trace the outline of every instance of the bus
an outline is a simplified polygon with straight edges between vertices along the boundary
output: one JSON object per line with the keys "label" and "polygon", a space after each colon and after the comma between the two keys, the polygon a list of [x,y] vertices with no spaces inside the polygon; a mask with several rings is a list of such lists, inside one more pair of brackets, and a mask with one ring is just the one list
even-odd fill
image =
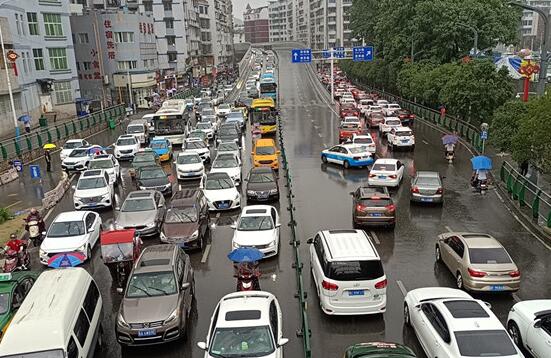
{"label": "bus", "polygon": [[152,119],[153,131],[156,135],[162,136],[169,140],[174,145],[181,145],[188,133],[189,129],[189,113],[186,109],[186,100],[182,99],[170,99],[163,102],[162,106],[154,115]]}
{"label": "bus", "polygon": [[274,98],[266,97],[264,98],[259,98],[252,101],[249,113],[251,124],[259,124],[261,133],[264,134],[269,134],[276,133],[277,129],[277,123],[278,111],[276,110]]}
{"label": "bus", "polygon": [[277,85],[275,79],[272,74],[265,74],[261,77],[259,86],[260,88],[260,93],[259,97],[269,97],[273,99],[275,101],[277,97]]}

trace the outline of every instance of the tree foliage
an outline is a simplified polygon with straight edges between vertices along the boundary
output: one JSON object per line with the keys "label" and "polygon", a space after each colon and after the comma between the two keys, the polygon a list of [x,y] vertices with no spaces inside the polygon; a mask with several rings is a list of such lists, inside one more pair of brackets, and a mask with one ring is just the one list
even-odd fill
{"label": "tree foliage", "polygon": [[512,100],[505,103],[495,111],[490,124],[491,126],[491,131],[490,142],[501,151],[507,152],[511,152],[513,146],[514,138],[518,131],[521,119],[527,115],[528,111],[528,107],[527,103],[516,100]]}

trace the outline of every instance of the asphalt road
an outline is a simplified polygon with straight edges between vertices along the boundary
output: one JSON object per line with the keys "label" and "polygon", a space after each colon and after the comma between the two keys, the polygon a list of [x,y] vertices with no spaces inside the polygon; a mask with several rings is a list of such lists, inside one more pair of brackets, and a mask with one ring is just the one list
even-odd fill
{"label": "asphalt road", "polygon": [[[320,90],[304,66],[289,63],[287,50],[280,50],[279,85],[281,117],[284,122],[284,137],[294,188],[298,236],[304,244],[299,247],[305,265],[304,276],[308,297],[308,313],[312,334],[313,357],[340,357],[347,346],[355,343],[378,340],[404,342],[416,350],[420,357],[424,356],[412,332],[404,330],[402,314],[403,294],[400,286],[406,290],[428,286],[454,286],[454,281],[450,273],[434,262],[434,243],[437,235],[448,230],[486,232],[491,233],[505,245],[522,271],[523,281],[518,296],[504,295],[479,296],[491,303],[495,313],[504,320],[514,300],[550,297],[551,283],[546,278],[551,266],[548,249],[534,238],[512,216],[493,191],[482,197],[469,189],[470,155],[464,148],[459,148],[453,166],[443,160],[439,132],[420,123],[415,127],[417,144],[415,152],[397,152],[391,154],[406,164],[406,175],[401,187],[393,193],[397,208],[397,225],[395,231],[375,231],[374,238],[389,280],[387,310],[383,317],[331,317],[322,313],[309,272],[307,239],[322,229],[352,228],[350,192],[367,182],[367,169],[347,170],[331,165],[322,165],[319,154],[322,149],[337,142],[337,117],[319,94]],[[187,340],[161,346],[135,348],[123,356],[131,357],[202,357],[202,353],[196,346],[196,342],[204,340],[213,309],[220,298],[236,289],[231,264],[225,255],[230,251],[232,232],[231,225],[240,212],[236,211],[210,216],[214,226],[210,249],[206,252],[190,252],[195,272],[197,300]],[[277,206],[282,220],[280,256],[261,263],[261,287],[277,296],[282,307],[284,320],[284,336],[291,338],[285,349],[286,357],[302,357],[302,343],[294,333],[300,328],[294,271],[291,267],[292,251],[289,242],[288,215],[286,197],[282,191],[281,201]],[[111,288],[111,278],[96,249],[92,262],[85,265],[99,284],[104,302],[106,348],[101,357],[121,357],[121,351],[113,331],[121,296]],[[416,170],[438,170],[444,177],[446,201],[442,207],[409,206],[409,180]],[[136,189],[127,174],[128,163],[122,163],[124,182],[119,188],[117,199],[120,204],[128,192]],[[71,189],[49,217],[49,222],[60,212],[73,210]],[[90,142],[106,145],[113,142],[119,132],[106,131],[92,138]],[[243,152],[244,176],[250,167],[251,140],[247,135]],[[112,211],[102,211],[103,223],[108,224],[113,218]],[[389,156],[384,143],[380,143],[380,156]],[[146,239],[145,245],[157,244],[159,239]],[[170,164],[164,164],[166,172],[173,170]],[[39,267],[38,261],[33,261],[34,268]],[[284,190],[283,177],[279,187]]]}

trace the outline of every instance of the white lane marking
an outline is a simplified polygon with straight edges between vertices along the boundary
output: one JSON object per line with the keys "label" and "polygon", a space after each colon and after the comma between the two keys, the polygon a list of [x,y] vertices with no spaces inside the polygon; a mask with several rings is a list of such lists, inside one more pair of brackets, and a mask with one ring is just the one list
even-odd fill
{"label": "white lane marking", "polygon": [[453,231],[449,226],[445,226],[445,229],[449,232],[453,232]]}
{"label": "white lane marking", "polygon": [[320,138],[322,137],[322,134],[318,132],[319,133],[317,133]]}
{"label": "white lane marking", "polygon": [[10,208],[16,205],[21,203],[23,201],[17,201],[7,206],[6,207],[6,208]]}
{"label": "white lane marking", "polygon": [[376,244],[380,245],[380,241],[378,237],[375,232],[371,230],[370,233],[373,238],[373,240],[374,240]]}
{"label": "white lane marking", "polygon": [[428,141],[424,140],[422,140],[423,143],[427,145],[429,144]]}
{"label": "white lane marking", "polygon": [[207,244],[205,248],[205,250],[201,259],[201,263],[206,263],[208,256],[210,252],[211,246],[211,244]]}
{"label": "white lane marking", "polygon": [[17,193],[10,193],[12,194],[8,194],[8,197],[16,196],[20,195]]}
{"label": "white lane marking", "polygon": [[513,300],[517,303],[522,301],[518,295],[517,293],[513,293],[512,296]]}
{"label": "white lane marking", "polygon": [[396,282],[398,286],[404,297],[406,296],[407,292],[407,290],[402,282],[403,281],[397,280]]}
{"label": "white lane marking", "polygon": [[317,125],[314,125],[312,126],[316,129],[317,129],[321,128]]}
{"label": "white lane marking", "polygon": [[504,203],[504,199],[503,198],[499,193],[496,188],[495,190],[494,188],[494,191],[496,195],[502,203]]}

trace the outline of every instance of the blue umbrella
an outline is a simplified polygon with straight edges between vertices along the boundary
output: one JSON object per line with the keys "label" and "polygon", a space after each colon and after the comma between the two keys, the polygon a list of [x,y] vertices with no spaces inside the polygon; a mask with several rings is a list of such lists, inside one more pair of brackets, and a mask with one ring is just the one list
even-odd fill
{"label": "blue umbrella", "polygon": [[485,156],[476,156],[471,159],[473,170],[488,170],[492,169],[492,163],[491,159]]}
{"label": "blue umbrella", "polygon": [[451,144],[455,144],[457,143],[459,139],[458,136],[450,134],[449,134],[442,136],[442,141],[443,145]]}
{"label": "blue umbrella", "polygon": [[18,119],[18,121],[25,123],[25,124],[31,121],[31,117],[29,115],[25,114],[26,115],[21,115]]}
{"label": "blue umbrella", "polygon": [[52,256],[48,261],[48,266],[53,268],[74,267],[84,262],[85,257],[82,253],[74,252],[69,253],[62,253]]}
{"label": "blue umbrella", "polygon": [[247,262],[254,262],[259,260],[263,258],[264,254],[256,248],[252,247],[241,247],[236,249],[235,249],[229,253],[227,257],[232,261],[240,263]]}

